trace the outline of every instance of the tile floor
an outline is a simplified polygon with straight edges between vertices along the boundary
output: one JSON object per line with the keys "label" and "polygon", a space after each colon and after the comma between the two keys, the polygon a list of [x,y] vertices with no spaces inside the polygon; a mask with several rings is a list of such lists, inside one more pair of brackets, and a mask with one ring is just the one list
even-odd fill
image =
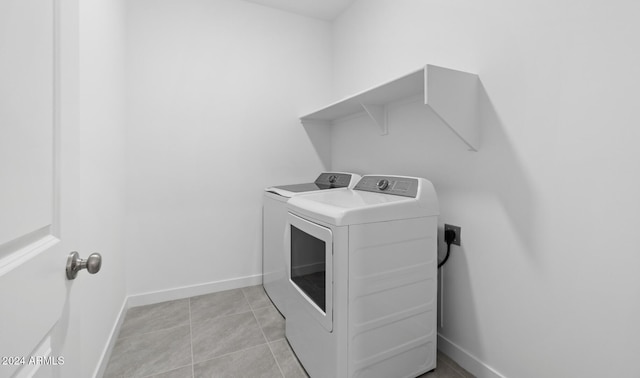
{"label": "tile floor", "polygon": [[[259,285],[128,309],[104,375],[105,378],[143,377],[154,378],[246,377],[285,378],[307,377],[284,337],[284,320]],[[435,371],[422,375],[421,378],[465,378],[473,377],[445,355],[438,352],[438,367]]]}

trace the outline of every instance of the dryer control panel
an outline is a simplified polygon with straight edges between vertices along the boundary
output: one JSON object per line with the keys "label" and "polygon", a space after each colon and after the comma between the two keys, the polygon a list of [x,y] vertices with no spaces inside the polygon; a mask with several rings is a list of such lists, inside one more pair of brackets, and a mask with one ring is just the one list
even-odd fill
{"label": "dryer control panel", "polygon": [[363,176],[353,190],[358,190],[402,196],[416,198],[418,190],[419,180],[415,178],[395,176],[367,176]]}

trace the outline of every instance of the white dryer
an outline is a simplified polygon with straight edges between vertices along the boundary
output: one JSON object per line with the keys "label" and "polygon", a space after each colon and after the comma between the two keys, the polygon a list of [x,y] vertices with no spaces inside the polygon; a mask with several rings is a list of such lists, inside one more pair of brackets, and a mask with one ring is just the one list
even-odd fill
{"label": "white dryer", "polygon": [[353,190],[323,192],[291,198],[287,204],[288,209],[285,244],[288,258],[288,277],[294,291],[286,319],[286,336],[302,364],[312,378],[335,377],[415,377],[436,368],[437,260],[437,229],[438,203],[433,185],[423,178],[367,175],[362,178]]}
{"label": "white dryer", "polygon": [[286,300],[291,289],[287,278],[286,255],[284,248],[284,236],[287,210],[286,209],[286,201],[293,197],[323,191],[346,188],[353,188],[362,176],[353,173],[337,172],[322,172],[313,183],[307,183],[267,187],[265,191],[263,201],[263,285],[266,292],[279,311],[286,317]]}

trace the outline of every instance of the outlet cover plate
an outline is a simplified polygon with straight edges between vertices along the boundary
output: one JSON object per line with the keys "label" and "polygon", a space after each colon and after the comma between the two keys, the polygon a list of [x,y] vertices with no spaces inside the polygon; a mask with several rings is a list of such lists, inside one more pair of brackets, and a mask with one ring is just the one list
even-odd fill
{"label": "outlet cover plate", "polygon": [[460,246],[461,234],[461,227],[447,224],[446,225],[445,223],[444,228],[445,231],[450,230],[454,231],[456,234],[456,236],[452,244]]}

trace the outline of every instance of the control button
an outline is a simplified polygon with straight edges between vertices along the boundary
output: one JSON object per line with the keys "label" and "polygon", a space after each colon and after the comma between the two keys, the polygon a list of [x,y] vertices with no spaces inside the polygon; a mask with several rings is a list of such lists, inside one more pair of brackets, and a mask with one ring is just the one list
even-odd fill
{"label": "control button", "polygon": [[378,181],[377,184],[376,184],[379,190],[383,191],[387,189],[389,185],[389,181],[385,179],[382,179]]}
{"label": "control button", "polygon": [[337,176],[335,175],[330,175],[328,181],[329,179],[329,182],[333,184],[334,183],[337,181]]}

